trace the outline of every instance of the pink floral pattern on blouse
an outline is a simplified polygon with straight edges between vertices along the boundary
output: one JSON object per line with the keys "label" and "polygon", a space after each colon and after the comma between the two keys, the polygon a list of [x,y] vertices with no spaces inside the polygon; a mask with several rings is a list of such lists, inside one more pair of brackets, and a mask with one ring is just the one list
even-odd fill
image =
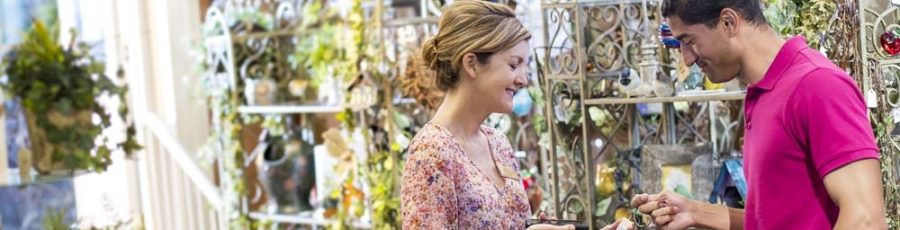
{"label": "pink floral pattern on blouse", "polygon": [[[431,122],[418,132],[408,151],[401,191],[401,209],[403,213],[403,229],[524,229],[525,220],[529,217],[530,209],[522,181],[504,178],[505,184],[499,187],[480,171],[447,129]],[[513,156],[513,151],[505,135],[483,125],[482,130],[488,137],[488,143],[496,161],[519,172],[519,166]]]}

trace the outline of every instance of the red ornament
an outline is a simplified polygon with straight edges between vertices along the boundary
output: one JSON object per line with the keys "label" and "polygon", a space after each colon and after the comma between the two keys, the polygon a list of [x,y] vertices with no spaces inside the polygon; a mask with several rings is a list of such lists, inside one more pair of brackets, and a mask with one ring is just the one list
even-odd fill
{"label": "red ornament", "polygon": [[896,28],[890,31],[886,32],[880,37],[880,41],[883,49],[890,55],[897,55],[900,51],[900,29]]}

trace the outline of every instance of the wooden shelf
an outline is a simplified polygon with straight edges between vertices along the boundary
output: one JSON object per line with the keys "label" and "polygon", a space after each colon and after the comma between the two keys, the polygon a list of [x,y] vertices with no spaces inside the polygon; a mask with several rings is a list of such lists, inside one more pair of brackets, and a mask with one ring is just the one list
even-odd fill
{"label": "wooden shelf", "polygon": [[242,106],[238,107],[238,112],[245,114],[325,114],[342,112],[345,108],[341,106],[313,105],[271,105],[267,106]]}
{"label": "wooden shelf", "polygon": [[[238,112],[244,114],[329,114],[342,112],[349,107],[334,105],[269,105],[265,106],[238,106]],[[398,98],[393,101],[394,105],[410,104],[414,104],[418,102],[413,98]],[[354,109],[354,112],[362,111],[358,109]]]}
{"label": "wooden shelf", "polygon": [[[279,214],[271,214],[259,212],[250,212],[249,215],[251,219],[260,220],[266,220],[271,221],[275,223],[281,223],[296,224],[314,226],[327,226],[334,223],[334,220],[323,219],[314,217],[306,216],[295,215]],[[370,223],[356,222],[350,223],[351,227],[358,229],[371,229],[372,227]]]}
{"label": "wooden shelf", "polygon": [[694,93],[669,97],[656,97],[634,98],[598,98],[585,100],[585,105],[598,105],[621,104],[653,103],[680,102],[716,101],[739,100],[743,100],[745,96],[745,91],[732,91],[729,92]]}
{"label": "wooden shelf", "polygon": [[416,99],[412,98],[400,98],[395,100],[392,102],[396,105],[409,104],[413,104],[417,103]]}

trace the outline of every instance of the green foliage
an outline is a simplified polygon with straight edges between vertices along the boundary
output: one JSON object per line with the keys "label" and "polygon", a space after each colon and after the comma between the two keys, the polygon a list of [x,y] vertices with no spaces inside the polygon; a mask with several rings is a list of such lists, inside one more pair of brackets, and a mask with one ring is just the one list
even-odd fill
{"label": "green foliage", "polygon": [[791,34],[792,28],[796,20],[797,14],[797,8],[793,1],[783,0],[770,0],[766,2],[768,5],[763,13],[765,17],[774,30],[782,34]]}
{"label": "green foliage", "polygon": [[[47,141],[54,146],[53,163],[62,162],[66,169],[85,169],[103,171],[111,164],[111,151],[120,150],[129,156],[142,148],[135,138],[136,131],[132,123],[127,125],[125,141],[118,143],[112,143],[105,137],[100,145],[95,145],[94,140],[102,131],[111,127],[111,117],[114,110],[121,119],[126,119],[129,112],[125,98],[128,88],[114,83],[111,78],[105,75],[103,64],[89,55],[87,44],[73,43],[65,48],[59,45],[57,30],[46,26],[40,21],[35,21],[33,28],[27,33],[24,41],[13,48],[8,56],[3,59],[4,72],[8,79],[0,85],[7,93],[19,98],[26,112],[34,121],[36,126],[46,132]],[[105,108],[99,104],[98,98],[104,95],[113,96],[120,101],[120,107],[116,109]],[[100,117],[100,123],[91,122],[91,114]],[[124,74],[120,70],[117,77],[121,80]],[[111,150],[106,146],[116,146]]]}
{"label": "green foliage", "polygon": [[399,184],[403,165],[399,157],[400,152],[390,151],[379,151],[369,155],[367,163],[367,180],[371,187],[370,197],[372,204],[374,229],[382,230],[383,229],[401,229],[400,206],[400,188]]}
{"label": "green foliage", "polygon": [[835,1],[831,0],[767,0],[767,8],[764,12],[764,15],[776,31],[788,36],[801,35],[807,38],[807,42],[809,46],[815,48],[819,46],[819,34],[826,30],[830,17],[835,13],[836,5]]}
{"label": "green foliage", "polygon": [[65,221],[65,215],[68,209],[63,209],[59,210],[52,208],[46,208],[44,217],[42,221],[42,225],[44,229],[51,230],[65,230],[69,229],[68,225]]}
{"label": "green foliage", "polygon": [[304,38],[299,41],[294,54],[290,59],[293,67],[302,71],[306,71],[310,77],[310,84],[315,87],[321,84],[325,79],[336,77],[344,82],[348,82],[356,77],[359,71],[357,66],[363,49],[364,25],[361,1],[355,0],[347,17],[341,19],[335,8],[324,7],[318,2],[312,3],[304,9],[305,20],[297,30]]}
{"label": "green foliage", "polygon": [[828,21],[834,13],[836,6],[835,0],[794,0],[794,2],[797,6],[799,14],[798,19],[795,23],[795,34],[804,35],[807,39],[808,46],[815,48],[819,46],[819,33],[825,31],[828,24]]}

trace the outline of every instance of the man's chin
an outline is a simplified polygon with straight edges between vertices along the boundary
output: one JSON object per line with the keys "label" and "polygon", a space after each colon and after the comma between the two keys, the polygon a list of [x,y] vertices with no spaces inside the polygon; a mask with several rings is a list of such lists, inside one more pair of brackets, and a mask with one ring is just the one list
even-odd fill
{"label": "man's chin", "polygon": [[734,76],[730,77],[723,77],[725,78],[717,77],[708,77],[709,81],[713,83],[718,84],[726,83],[736,78],[740,78],[737,76]]}

